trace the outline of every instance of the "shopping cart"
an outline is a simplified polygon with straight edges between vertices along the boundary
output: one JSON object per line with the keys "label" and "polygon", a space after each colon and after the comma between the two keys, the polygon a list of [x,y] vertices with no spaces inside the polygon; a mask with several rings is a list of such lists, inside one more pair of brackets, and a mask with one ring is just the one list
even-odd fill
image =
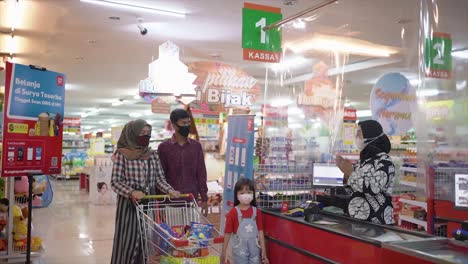
{"label": "shopping cart", "polygon": [[193,264],[219,264],[224,238],[220,233],[202,214],[197,204],[192,195],[188,194],[183,194],[180,199],[172,200],[168,195],[155,195],[147,196],[142,201],[135,202],[136,206],[143,252],[144,264],[156,263],[169,264],[184,264],[188,263]]}

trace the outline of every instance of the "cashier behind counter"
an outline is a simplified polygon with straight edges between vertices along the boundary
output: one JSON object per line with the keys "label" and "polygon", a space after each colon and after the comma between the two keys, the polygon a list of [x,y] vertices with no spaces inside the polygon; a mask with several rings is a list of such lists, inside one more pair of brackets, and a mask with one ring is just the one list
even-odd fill
{"label": "cashier behind counter", "polygon": [[360,159],[358,164],[353,166],[351,162],[340,156],[336,157],[336,164],[344,174],[344,182],[346,187],[352,194],[346,209],[348,215],[355,218],[380,224],[394,224],[393,209],[391,195],[395,170],[394,165],[389,155],[391,148],[391,144],[388,138],[383,132],[382,126],[375,120],[359,121],[355,143],[360,151]]}

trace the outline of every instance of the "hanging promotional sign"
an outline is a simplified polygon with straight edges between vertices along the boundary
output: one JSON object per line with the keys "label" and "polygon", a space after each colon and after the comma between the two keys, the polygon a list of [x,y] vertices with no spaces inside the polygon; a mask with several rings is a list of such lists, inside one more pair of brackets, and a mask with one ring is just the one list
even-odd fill
{"label": "hanging promotional sign", "polygon": [[379,121],[383,128],[385,133],[390,136],[398,136],[406,133],[410,129],[412,128],[412,114],[413,108],[416,104],[416,93],[409,81],[406,77],[399,73],[390,73],[384,75],[378,80],[371,93],[370,98],[370,103],[373,119]]}
{"label": "hanging promotional sign", "polygon": [[341,92],[338,88],[335,87],[334,82],[330,80],[328,72],[329,66],[321,60],[313,66],[313,77],[305,82],[304,87],[304,91],[297,96],[296,101],[298,106],[303,110],[306,117],[309,118],[318,118],[322,124],[324,124],[326,129],[333,129],[336,122],[342,122],[337,118],[341,118],[341,113],[336,110],[339,103],[339,96]]}
{"label": "hanging promotional sign", "polygon": [[425,42],[425,47],[424,51],[425,59],[425,73],[427,77],[445,79],[450,79],[452,74],[452,42],[451,35],[446,33],[434,32],[431,38],[427,38]]}
{"label": "hanging promotional sign", "polygon": [[247,108],[252,107],[255,102],[260,98],[260,86],[257,80],[242,70],[226,64],[215,62],[197,62],[189,64],[189,70],[197,76],[194,83],[197,87],[195,89],[196,93],[196,97],[195,101],[201,105],[205,104],[212,105],[216,105],[216,107],[211,107],[210,111],[220,112],[224,112],[225,108]]}
{"label": "hanging promotional sign", "polygon": [[226,165],[224,185],[223,204],[221,218],[221,232],[224,232],[225,215],[234,205],[234,187],[238,179],[243,178],[247,178],[253,180],[253,166],[254,144],[254,116],[250,115],[237,115],[228,117],[228,131],[226,157]]}
{"label": "hanging promotional sign", "polygon": [[356,135],[357,125],[356,123],[357,119],[357,110],[352,108],[349,108],[345,107],[344,109],[343,122],[343,144],[346,146],[353,146],[354,144],[354,140]]}
{"label": "hanging promotional sign", "polygon": [[281,8],[279,8],[248,3],[244,3],[244,7],[242,13],[243,20],[242,29],[242,40],[243,56],[244,60],[264,62],[277,63],[280,61],[281,55],[281,32],[276,29],[265,31],[264,28],[266,26],[282,20]]}
{"label": "hanging promotional sign", "polygon": [[34,174],[59,174],[61,170],[64,107],[65,99],[65,75],[40,68],[18,64],[6,63],[6,75],[3,140],[2,163],[2,177],[19,176]]}

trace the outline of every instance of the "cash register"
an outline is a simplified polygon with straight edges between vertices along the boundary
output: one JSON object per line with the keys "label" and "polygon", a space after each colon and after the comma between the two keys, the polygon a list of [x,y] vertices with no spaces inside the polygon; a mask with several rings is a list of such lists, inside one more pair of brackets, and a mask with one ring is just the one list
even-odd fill
{"label": "cash register", "polygon": [[316,196],[316,200],[321,203],[322,207],[330,206],[334,206],[343,209],[345,212],[350,198],[346,193],[345,189],[343,185],[344,175],[338,167],[334,164],[327,164],[315,163],[313,167],[313,188],[320,188],[329,189],[329,194],[322,194]]}

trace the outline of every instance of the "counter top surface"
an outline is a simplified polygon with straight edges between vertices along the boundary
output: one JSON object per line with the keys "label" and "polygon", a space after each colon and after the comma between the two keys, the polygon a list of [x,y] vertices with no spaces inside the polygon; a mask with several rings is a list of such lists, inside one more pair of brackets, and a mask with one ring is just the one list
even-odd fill
{"label": "counter top surface", "polygon": [[406,254],[425,259],[434,263],[447,264],[464,264],[468,263],[468,243],[444,238],[435,238],[417,242],[411,241],[407,241],[393,242],[384,244],[384,247],[396,251]]}
{"label": "counter top surface", "polygon": [[445,264],[455,264],[468,263],[468,243],[456,241],[452,239],[443,238],[406,230],[392,226],[381,225],[362,221],[341,215],[337,215],[328,212],[320,211],[317,221],[306,222],[303,217],[292,217],[284,215],[277,211],[262,209],[263,213],[278,217],[287,220],[310,226],[318,229],[330,232],[394,251],[419,258],[427,260],[434,263]]}
{"label": "counter top surface", "polygon": [[354,239],[379,246],[384,242],[407,241],[417,241],[426,239],[432,237],[432,236],[425,234],[401,229],[390,226],[380,225],[362,221],[343,216],[321,211],[318,221],[307,222],[303,217],[292,217],[284,215],[277,211],[272,211],[267,209],[263,209],[264,213],[269,214],[302,224],[307,225]]}

